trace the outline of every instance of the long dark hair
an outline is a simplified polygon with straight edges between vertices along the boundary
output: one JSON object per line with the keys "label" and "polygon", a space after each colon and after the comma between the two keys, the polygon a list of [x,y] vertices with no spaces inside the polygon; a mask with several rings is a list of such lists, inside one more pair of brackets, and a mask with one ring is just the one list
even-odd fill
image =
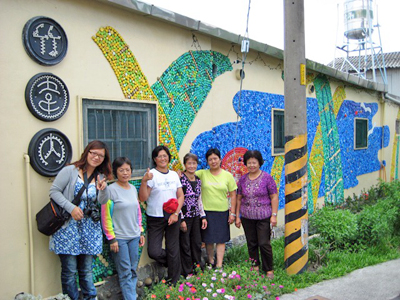
{"label": "long dark hair", "polygon": [[103,142],[98,140],[94,140],[89,143],[85,148],[79,160],[71,164],[80,169],[84,172],[87,170],[87,157],[89,153],[90,150],[95,149],[104,149],[105,151],[105,155],[102,163],[97,168],[96,166],[96,171],[105,175],[107,179],[112,179],[112,175],[110,161],[110,156],[109,151],[107,145]]}

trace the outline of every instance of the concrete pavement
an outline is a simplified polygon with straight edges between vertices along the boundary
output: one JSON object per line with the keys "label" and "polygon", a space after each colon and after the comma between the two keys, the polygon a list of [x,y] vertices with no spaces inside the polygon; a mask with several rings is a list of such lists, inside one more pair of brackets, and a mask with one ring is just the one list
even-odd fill
{"label": "concrete pavement", "polygon": [[301,289],[293,293],[280,296],[278,300],[326,300],[400,300],[400,259],[398,259],[354,271],[342,277],[321,282],[307,288]]}

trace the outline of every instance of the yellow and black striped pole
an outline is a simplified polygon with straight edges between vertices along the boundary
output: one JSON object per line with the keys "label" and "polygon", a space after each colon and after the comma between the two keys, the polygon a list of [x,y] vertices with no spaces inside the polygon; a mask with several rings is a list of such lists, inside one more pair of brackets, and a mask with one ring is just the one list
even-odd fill
{"label": "yellow and black striped pole", "polygon": [[286,272],[291,275],[301,273],[306,270],[308,261],[308,229],[307,188],[307,135],[301,135],[296,137],[286,137],[285,152],[285,250],[284,255]]}
{"label": "yellow and black striped pole", "polygon": [[284,70],[285,122],[285,137],[286,141],[285,148],[285,247],[284,256],[286,272],[290,275],[302,273],[307,269],[308,261],[308,241],[307,170],[308,155],[307,150],[307,114],[306,91],[306,72],[304,22],[304,0],[284,0],[284,7],[285,32],[284,47]]}

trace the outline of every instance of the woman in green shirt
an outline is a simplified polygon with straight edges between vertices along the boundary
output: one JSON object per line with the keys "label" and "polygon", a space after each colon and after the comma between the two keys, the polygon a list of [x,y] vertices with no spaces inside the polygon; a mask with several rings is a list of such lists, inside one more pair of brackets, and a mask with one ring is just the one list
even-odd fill
{"label": "woman in green shirt", "polygon": [[[218,268],[222,268],[222,263],[225,251],[225,243],[230,240],[230,224],[234,223],[236,217],[235,213],[236,207],[236,192],[237,186],[233,176],[228,172],[221,168],[221,155],[219,150],[215,148],[210,148],[206,154],[206,159],[210,169],[196,171],[196,175],[201,179],[202,185],[202,197],[203,205],[206,215],[208,226],[203,232],[203,241],[206,245],[206,249],[208,258],[208,263]],[[216,263],[214,260],[214,249],[216,243]],[[231,200],[231,210],[229,206],[228,193]]]}

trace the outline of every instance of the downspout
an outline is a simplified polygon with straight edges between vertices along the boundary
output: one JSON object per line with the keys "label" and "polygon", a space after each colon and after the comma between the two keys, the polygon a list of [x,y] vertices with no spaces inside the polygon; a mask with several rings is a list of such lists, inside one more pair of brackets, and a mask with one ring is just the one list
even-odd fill
{"label": "downspout", "polygon": [[384,124],[385,110],[386,104],[384,100],[384,97],[382,97],[380,102],[381,102],[382,107],[381,112],[381,149],[380,158],[381,156],[380,162],[381,166],[381,170],[379,173],[380,176],[382,180],[386,182],[386,170],[384,161],[385,156],[384,155]]}
{"label": "downspout", "polygon": [[27,204],[28,224],[29,246],[29,255],[30,289],[30,293],[35,296],[34,285],[34,271],[33,248],[33,237],[32,222],[31,195],[30,172],[30,158],[28,154],[24,154],[25,165],[26,169],[26,194]]}

